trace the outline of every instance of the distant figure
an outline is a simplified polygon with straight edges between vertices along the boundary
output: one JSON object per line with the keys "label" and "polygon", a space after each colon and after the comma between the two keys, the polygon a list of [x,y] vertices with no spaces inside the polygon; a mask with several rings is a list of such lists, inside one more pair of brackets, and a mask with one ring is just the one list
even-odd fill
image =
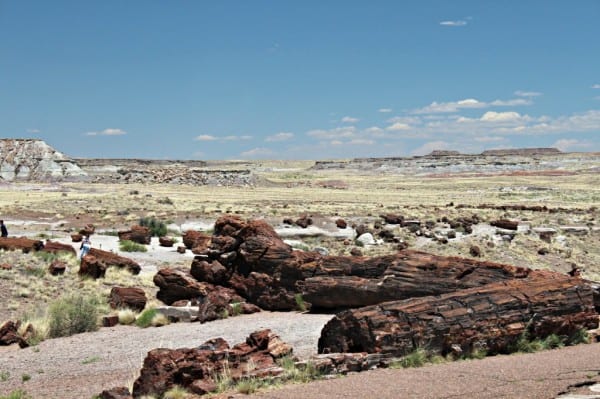
{"label": "distant figure", "polygon": [[3,220],[0,220],[0,227],[1,237],[8,237],[8,234],[7,229],[5,225]]}
{"label": "distant figure", "polygon": [[88,254],[91,248],[91,242],[88,236],[85,236],[80,247],[81,251],[80,256],[81,259],[86,255]]}

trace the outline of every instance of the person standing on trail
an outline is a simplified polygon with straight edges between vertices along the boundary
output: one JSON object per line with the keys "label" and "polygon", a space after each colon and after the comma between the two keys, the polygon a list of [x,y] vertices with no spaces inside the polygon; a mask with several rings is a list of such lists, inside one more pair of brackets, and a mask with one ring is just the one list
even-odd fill
{"label": "person standing on trail", "polygon": [[80,247],[81,251],[80,255],[80,259],[81,259],[86,255],[88,254],[91,248],[91,241],[90,241],[88,236],[85,236]]}
{"label": "person standing on trail", "polygon": [[1,237],[8,237],[8,234],[7,229],[5,225],[3,220],[0,220],[0,227]]}

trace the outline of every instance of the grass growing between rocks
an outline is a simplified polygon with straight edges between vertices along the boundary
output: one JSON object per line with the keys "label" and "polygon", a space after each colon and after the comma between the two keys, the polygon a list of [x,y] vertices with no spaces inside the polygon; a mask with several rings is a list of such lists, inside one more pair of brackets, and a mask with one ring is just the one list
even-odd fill
{"label": "grass growing between rocks", "polygon": [[0,395],[0,399],[32,399],[32,398],[26,391],[19,389],[16,390],[11,392],[7,395]]}
{"label": "grass growing between rocks", "polygon": [[147,252],[147,248],[144,244],[140,244],[129,240],[124,240],[119,242],[119,249],[124,252]]}

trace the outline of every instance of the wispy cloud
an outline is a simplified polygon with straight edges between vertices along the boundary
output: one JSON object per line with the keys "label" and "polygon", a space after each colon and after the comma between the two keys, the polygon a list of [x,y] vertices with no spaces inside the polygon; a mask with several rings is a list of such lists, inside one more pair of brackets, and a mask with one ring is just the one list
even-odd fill
{"label": "wispy cloud", "polygon": [[542,94],[541,92],[529,91],[523,91],[519,90],[514,92],[515,95],[521,97],[534,97],[541,96]]}
{"label": "wispy cloud", "polygon": [[493,107],[518,106],[531,105],[533,102],[529,99],[520,98],[507,100],[495,100],[491,102],[486,102],[471,98],[450,102],[433,102],[429,105],[412,111],[411,113],[416,115],[421,114],[448,113],[454,113],[464,109],[476,109]]}
{"label": "wispy cloud", "polygon": [[121,129],[115,128],[108,128],[101,131],[94,131],[86,132],[85,135],[88,136],[116,136],[123,135],[127,134],[127,132]]}
{"label": "wispy cloud", "polygon": [[466,26],[468,22],[465,20],[445,20],[447,21],[442,21],[438,24],[442,25],[440,26],[456,27]]}
{"label": "wispy cloud", "polygon": [[27,129],[26,132],[32,134],[36,134],[41,132],[41,130],[37,129]]}
{"label": "wispy cloud", "polygon": [[411,128],[408,124],[400,122],[397,122],[393,124],[387,127],[386,126],[386,130],[391,131],[399,131],[408,130]]}
{"label": "wispy cloud", "polygon": [[595,84],[590,87],[593,89],[600,89],[600,84]]}
{"label": "wispy cloud", "polygon": [[507,112],[501,112],[487,111],[480,119],[481,121],[488,122],[512,122],[521,119],[521,115],[518,113],[513,111]]}
{"label": "wispy cloud", "polygon": [[294,136],[294,134],[290,132],[282,132],[266,137],[265,141],[268,142],[277,142],[286,141],[292,139]]}
{"label": "wispy cloud", "polygon": [[263,147],[257,147],[243,152],[239,155],[244,158],[254,158],[267,157],[273,155],[274,153],[271,149]]}
{"label": "wispy cloud", "polygon": [[200,135],[195,137],[194,140],[197,141],[213,141],[217,140],[217,137],[210,135],[209,135],[203,134],[205,135]]}
{"label": "wispy cloud", "polygon": [[577,139],[560,139],[552,144],[552,148],[553,147],[557,148],[562,151],[565,152],[576,150],[585,150],[591,148],[592,144],[588,141],[581,141]]}
{"label": "wispy cloud", "polygon": [[428,142],[419,147],[412,151],[412,155],[425,155],[430,153],[435,150],[446,150],[450,148],[450,144],[444,141],[431,141],[433,142]]}
{"label": "wispy cloud", "polygon": [[360,119],[354,117],[348,116],[346,116],[341,119],[342,124],[343,123],[355,123],[359,121]]}
{"label": "wispy cloud", "polygon": [[390,108],[380,108],[378,111],[378,112],[383,113],[388,113],[392,112],[392,109]]}
{"label": "wispy cloud", "polygon": [[228,141],[247,140],[251,140],[252,138],[252,136],[248,135],[240,135],[242,136],[234,135],[230,135],[219,138],[224,141]]}
{"label": "wispy cloud", "polygon": [[327,140],[332,140],[342,138],[349,138],[354,137],[357,133],[357,129],[353,126],[347,126],[343,127],[338,127],[331,129],[319,129],[308,131],[306,134],[311,137],[318,139]]}

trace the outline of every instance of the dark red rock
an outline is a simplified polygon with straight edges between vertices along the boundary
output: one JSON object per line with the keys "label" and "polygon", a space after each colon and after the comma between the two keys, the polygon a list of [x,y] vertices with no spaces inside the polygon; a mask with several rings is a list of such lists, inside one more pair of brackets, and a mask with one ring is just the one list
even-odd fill
{"label": "dark red rock", "polygon": [[469,353],[475,349],[483,349],[492,354],[509,352],[511,347],[526,330],[531,339],[544,338],[551,334],[571,336],[582,329],[590,329],[598,327],[598,315],[595,310],[592,288],[583,280],[554,273],[541,273],[536,278],[516,279],[458,291],[440,296],[430,296],[399,301],[393,301],[339,313],[323,328],[318,346],[319,353],[336,352],[361,352],[390,354],[396,356],[406,355],[421,347],[426,347],[431,352],[445,355],[458,346],[463,353]]}
{"label": "dark red rock", "polygon": [[308,226],[313,224],[313,221],[311,217],[307,215],[303,215],[295,221],[295,224],[302,228],[307,228]]}
{"label": "dark red rock", "polygon": [[343,219],[340,218],[336,220],[336,226],[340,229],[346,229],[347,227],[347,222]]}
{"label": "dark red rock", "polygon": [[151,243],[152,232],[149,227],[143,226],[133,225],[130,230],[126,231],[122,231],[118,232],[118,236],[120,241],[124,241],[126,240],[134,242],[141,244],[147,245]]}
{"label": "dark red rock", "polygon": [[469,251],[470,255],[474,257],[480,257],[481,255],[481,250],[479,246],[475,245],[471,245]]}
{"label": "dark red rock", "polygon": [[363,256],[363,254],[359,247],[354,247],[350,250],[350,254],[353,256]]}
{"label": "dark red rock", "polygon": [[159,270],[153,279],[155,285],[159,287],[157,298],[168,305],[183,299],[196,299],[206,297],[212,286],[207,283],[202,283],[197,281],[189,275],[182,271],[169,268],[165,268]]}
{"label": "dark red rock", "polygon": [[177,247],[177,252],[181,254],[184,254],[186,251],[186,247],[183,245],[181,245]]}
{"label": "dark red rock", "polygon": [[129,391],[129,389],[125,387],[118,387],[102,391],[100,395],[99,394],[99,399],[133,399],[133,397]]}
{"label": "dark red rock", "polygon": [[518,221],[513,221],[505,219],[501,219],[490,222],[490,225],[496,227],[503,229],[516,231],[518,227]]}
{"label": "dark red rock", "polygon": [[80,235],[82,236],[86,236],[88,237],[95,233],[95,226],[92,224],[88,224],[82,228],[79,232]]}
{"label": "dark red rock", "polygon": [[109,304],[113,309],[124,308],[128,308],[140,312],[145,308],[147,300],[143,289],[134,287],[112,287],[109,297]]}
{"label": "dark red rock", "polygon": [[207,282],[213,284],[225,285],[228,279],[227,269],[223,265],[217,261],[208,262],[200,257],[196,257],[193,261],[191,267],[191,275],[197,280],[201,282]]}
{"label": "dark red rock", "polygon": [[404,217],[400,215],[394,214],[384,214],[386,215],[381,215],[381,218],[388,224],[400,224],[404,221]]}
{"label": "dark red rock", "polygon": [[72,242],[81,242],[83,239],[83,235],[78,233],[73,233],[72,235],[71,233],[71,238]]}
{"label": "dark red rock", "polygon": [[207,234],[197,231],[189,230],[184,233],[182,237],[183,243],[187,249],[200,248],[208,248],[211,240],[211,236]]}
{"label": "dark red rock", "polygon": [[20,325],[20,321],[14,322],[9,320],[4,323],[0,328],[0,346],[6,346],[14,344],[19,344],[20,346],[23,341],[22,337],[19,336],[18,331]]}
{"label": "dark red rock", "polygon": [[202,395],[215,390],[217,385],[215,378],[226,370],[233,381],[256,376],[264,378],[280,375],[284,371],[276,365],[276,359],[291,354],[292,349],[268,329],[251,334],[244,343],[236,345],[232,348],[222,339],[208,341],[196,348],[166,349],[155,349],[148,352],[139,375],[134,383],[133,392],[134,397],[149,395],[161,396],[173,386],[178,385],[198,395]]}
{"label": "dark red rock", "polygon": [[356,225],[355,229],[357,236],[357,237],[368,232],[370,232],[369,231],[368,227],[363,224],[361,224],[357,226]]}
{"label": "dark red rock", "polygon": [[111,327],[115,326],[119,323],[119,319],[117,315],[111,315],[107,316],[103,316],[102,318],[102,321],[103,327]]}
{"label": "dark red rock", "polygon": [[24,253],[28,253],[32,251],[38,251],[43,249],[44,245],[42,241],[38,240],[29,239],[24,237],[0,237],[0,250],[10,251],[15,250],[20,250]]}
{"label": "dark red rock", "polygon": [[72,245],[67,244],[63,244],[58,242],[47,240],[42,251],[56,254],[61,252],[66,253],[73,254],[71,255],[76,256],[77,254],[76,250],[74,249]]}
{"label": "dark red rock", "polygon": [[175,245],[175,240],[171,237],[159,237],[159,245],[163,247],[173,247],[174,243]]}
{"label": "dark red rock", "polygon": [[126,257],[118,255],[112,252],[102,250],[95,248],[91,248],[89,254],[92,255],[107,265],[108,268],[112,266],[126,269],[133,274],[138,274],[141,270],[141,266],[136,262]]}
{"label": "dark red rock", "polygon": [[78,274],[82,276],[87,276],[96,279],[105,277],[106,271],[108,267],[106,263],[92,255],[89,254],[82,257],[79,269]]}
{"label": "dark red rock", "polygon": [[12,269],[12,265],[5,263],[1,264],[0,265],[0,270],[10,270]]}
{"label": "dark red rock", "polygon": [[50,265],[48,269],[48,270],[50,274],[55,276],[64,274],[67,268],[67,264],[63,261],[56,259]]}

